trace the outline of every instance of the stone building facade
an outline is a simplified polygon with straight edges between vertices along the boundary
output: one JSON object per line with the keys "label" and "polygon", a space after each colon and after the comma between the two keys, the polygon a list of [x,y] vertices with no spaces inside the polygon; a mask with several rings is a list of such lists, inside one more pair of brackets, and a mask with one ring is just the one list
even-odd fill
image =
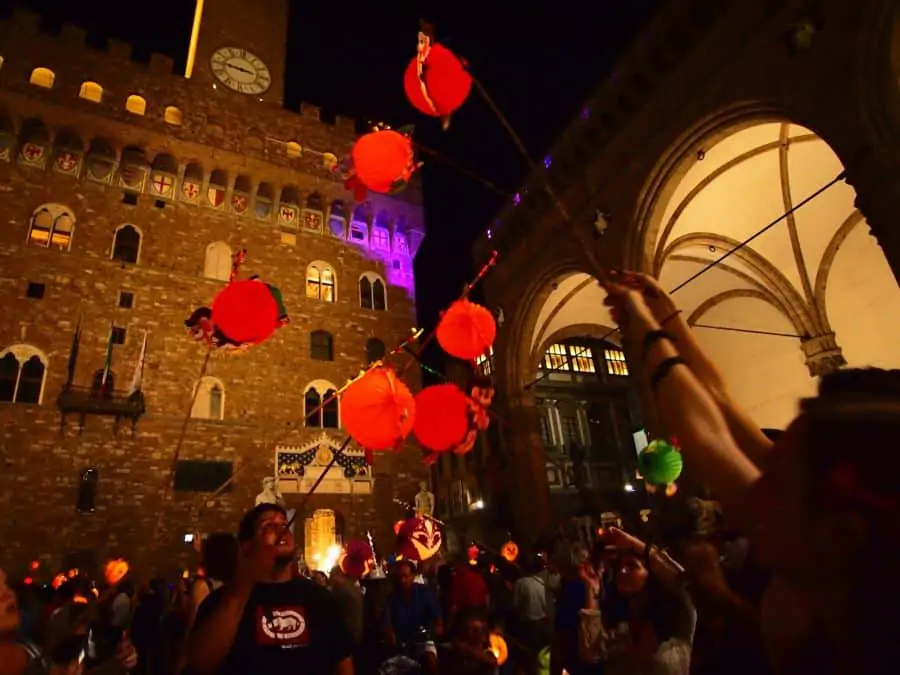
{"label": "stone building facade", "polygon": [[[85,46],[83,30],[66,25],[58,37],[41,33],[37,16],[19,12],[0,28],[0,269],[0,533],[2,566],[17,570],[36,557],[56,566],[66,556],[84,565],[122,554],[137,567],[168,571],[194,560],[185,533],[235,529],[240,514],[252,505],[265,477],[274,475],[290,509],[344,440],[338,405],[306,418],[316,404],[406,337],[416,322],[412,261],[425,233],[419,185],[391,198],[375,195],[357,206],[333,169],[355,140],[354,121],[339,116],[335,124],[322,123],[317,107],[304,103],[298,113],[282,108],[287,1],[207,0],[195,45],[192,78],[174,73],[172,59],[154,54],[147,65],[132,61],[130,46],[111,40],[103,53]],[[412,500],[425,473],[419,451],[411,445],[401,454],[378,455],[371,470],[353,445],[309,502],[307,511],[332,509],[337,538],[363,536],[369,529],[382,550],[392,544],[392,524],[401,514],[393,499]],[[195,308],[207,306],[227,282],[232,252],[247,250],[241,277],[256,275],[281,289],[292,322],[246,353],[215,352],[203,372],[206,347],[188,337],[184,322]],[[81,336],[64,426],[58,400],[67,383],[71,345],[79,324]],[[127,396],[147,336],[142,385],[144,410]],[[111,376],[104,380],[105,356],[112,333]],[[419,386],[416,368],[404,377],[415,391]],[[175,490],[166,496],[176,450]],[[302,541],[303,522],[294,530]]]}
{"label": "stone building facade", "polygon": [[[572,338],[617,339],[598,281],[603,269],[622,267],[654,274],[668,288],[723,371],[735,395],[761,427],[783,427],[795,413],[798,399],[815,391],[818,376],[843,365],[900,367],[900,352],[893,338],[900,326],[900,86],[900,8],[890,0],[791,2],[672,0],[662,6],[651,23],[590,98],[532,176],[475,245],[478,263],[498,249],[500,263],[483,285],[490,304],[507,317],[495,344],[498,413],[506,420],[500,452],[505,454],[516,525],[523,537],[549,527],[551,513],[536,391],[530,384],[549,344]],[[664,433],[654,422],[652,405],[642,406],[650,432]]]}

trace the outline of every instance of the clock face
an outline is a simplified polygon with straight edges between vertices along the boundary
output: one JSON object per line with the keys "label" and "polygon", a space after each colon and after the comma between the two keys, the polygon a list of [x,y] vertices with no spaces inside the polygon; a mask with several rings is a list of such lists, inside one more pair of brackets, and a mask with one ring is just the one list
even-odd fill
{"label": "clock face", "polygon": [[259,95],[268,90],[271,84],[271,75],[266,65],[255,55],[241,48],[233,47],[225,47],[215,51],[211,58],[211,65],[213,73],[220,82],[231,89],[244,94]]}

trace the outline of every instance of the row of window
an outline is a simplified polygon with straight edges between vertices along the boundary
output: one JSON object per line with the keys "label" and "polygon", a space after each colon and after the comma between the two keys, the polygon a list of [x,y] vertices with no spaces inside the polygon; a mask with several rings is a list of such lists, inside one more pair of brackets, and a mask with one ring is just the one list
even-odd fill
{"label": "row of window", "polygon": [[[45,67],[38,67],[33,69],[28,82],[34,86],[47,89],[52,89],[56,82],[56,73],[50,69]],[[105,94],[103,87],[95,81],[83,81],[80,86],[78,95],[81,99],[100,104]],[[144,116],[147,112],[147,101],[143,96],[132,94],[125,99],[125,111],[138,116]],[[175,106],[170,105],[163,108],[163,122],[173,126],[181,126],[183,122],[183,115],[181,110]],[[284,145],[284,152],[287,157],[293,159],[301,157],[303,153],[303,147],[296,141],[287,141]],[[323,166],[327,169],[332,169],[338,162],[337,156],[332,153],[323,153]],[[0,65],[2,65],[2,58],[0,58]]]}
{"label": "row of window", "polygon": [[[47,368],[46,356],[29,345],[16,345],[5,350],[0,358],[0,402],[27,403],[41,403]],[[216,378],[207,377],[198,393],[193,416],[211,419],[222,419],[224,412],[224,386]],[[313,360],[334,361],[334,337],[326,331],[319,330],[310,333],[310,355]],[[371,338],[366,341],[365,353],[368,364],[385,358],[386,350],[385,343],[377,338]],[[105,376],[106,387],[101,387],[104,381],[104,370],[96,371],[92,384],[92,389],[112,392],[115,388],[115,373],[107,372]],[[126,328],[112,326],[111,343],[118,345],[124,344],[126,337]],[[335,427],[324,422],[331,419],[330,412],[326,416],[324,407],[318,425],[307,422],[307,426]],[[306,401],[312,401],[310,391],[315,390],[312,384],[306,391]],[[331,390],[336,389],[329,385]]]}
{"label": "row of window", "polygon": [[[541,368],[548,371],[559,372],[585,373],[590,374],[598,372],[593,351],[590,347],[580,345],[556,343],[550,345],[544,355]],[[626,378],[629,374],[624,352],[614,348],[604,348],[603,353],[603,362],[605,366],[605,372],[609,375]]]}
{"label": "row of window", "polygon": [[[75,218],[69,210],[59,204],[48,204],[39,208],[32,216],[28,234],[28,242],[36,246],[66,251],[70,249],[74,230]],[[326,302],[336,302],[336,273],[328,263],[315,262],[308,265],[306,279],[306,298]],[[118,227],[114,233],[111,259],[125,263],[134,264],[139,263],[142,240],[142,233],[135,225],[127,224]],[[379,311],[387,311],[386,286],[381,277],[372,271],[362,274],[358,282],[359,303],[362,308]],[[222,281],[229,281],[232,267],[232,250],[225,242],[215,242],[207,247],[203,276]]]}

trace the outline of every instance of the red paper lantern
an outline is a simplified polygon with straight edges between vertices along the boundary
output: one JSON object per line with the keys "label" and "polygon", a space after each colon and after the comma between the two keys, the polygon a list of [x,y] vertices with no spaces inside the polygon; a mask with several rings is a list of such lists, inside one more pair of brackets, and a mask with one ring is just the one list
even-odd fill
{"label": "red paper lantern", "polygon": [[496,325],[493,315],[488,309],[464,299],[453,303],[443,315],[437,327],[436,337],[443,350],[451,355],[464,360],[472,360],[486,353],[493,343],[496,336]]}
{"label": "red paper lantern", "polygon": [[236,343],[259,343],[270,337],[279,326],[279,306],[268,286],[258,279],[233,281],[215,296],[212,305],[212,322],[223,334]]}
{"label": "red paper lantern", "polygon": [[424,561],[430,559],[439,551],[442,544],[442,535],[440,527],[432,518],[414,517],[407,520],[401,529],[399,536],[400,540],[399,553],[405,558],[415,561]]}
{"label": "red paper lantern", "polygon": [[472,80],[463,63],[452,51],[439,44],[433,44],[424,65],[424,85],[428,98],[423,90],[423,83],[418,74],[416,56],[411,60],[404,74],[404,90],[409,101],[419,111],[432,117],[445,117],[451,114],[465,102],[471,90]]}
{"label": "red paper lantern", "polygon": [[396,183],[409,180],[415,168],[414,154],[411,140],[403,134],[388,129],[362,135],[356,142],[352,152],[354,169],[359,180],[370,190],[380,193],[389,193]]}
{"label": "red paper lantern", "polygon": [[364,376],[351,384],[342,396],[342,422],[347,433],[358,443],[365,448],[375,450],[383,450],[392,449],[396,444],[407,436],[412,429],[415,417],[415,401],[410,391],[391,368],[379,367],[368,371]]}
{"label": "red paper lantern", "polygon": [[455,384],[442,384],[426,387],[415,396],[416,408],[416,416],[413,431],[421,446],[437,452],[445,452],[458,445],[464,437],[468,429],[468,398]]}

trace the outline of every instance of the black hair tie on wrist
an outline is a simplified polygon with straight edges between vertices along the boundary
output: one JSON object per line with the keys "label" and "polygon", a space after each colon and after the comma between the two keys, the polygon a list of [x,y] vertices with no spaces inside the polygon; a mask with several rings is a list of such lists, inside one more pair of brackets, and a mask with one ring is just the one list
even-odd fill
{"label": "black hair tie on wrist", "polygon": [[659,329],[660,330],[652,330],[646,333],[643,343],[643,356],[645,360],[646,357],[653,345],[660,341],[665,340],[670,342],[674,342],[673,337],[663,330]]}
{"label": "black hair tie on wrist", "polygon": [[685,360],[678,356],[677,356],[664,359],[654,370],[650,379],[651,388],[655,390],[659,384],[671,371],[676,365],[687,365]]}

